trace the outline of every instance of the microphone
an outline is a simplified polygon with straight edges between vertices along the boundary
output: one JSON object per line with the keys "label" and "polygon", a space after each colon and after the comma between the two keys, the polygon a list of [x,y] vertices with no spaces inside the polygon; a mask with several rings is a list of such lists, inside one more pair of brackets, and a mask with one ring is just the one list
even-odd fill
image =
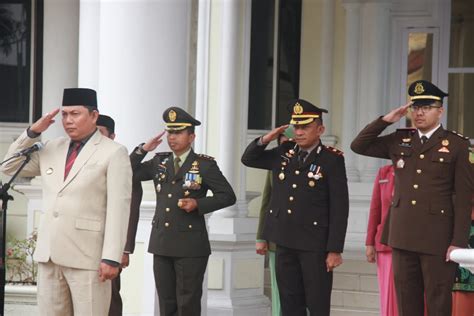
{"label": "microphone", "polygon": [[36,142],[35,144],[14,154],[13,157],[27,156],[28,155],[34,152],[41,150],[44,146],[41,142]]}

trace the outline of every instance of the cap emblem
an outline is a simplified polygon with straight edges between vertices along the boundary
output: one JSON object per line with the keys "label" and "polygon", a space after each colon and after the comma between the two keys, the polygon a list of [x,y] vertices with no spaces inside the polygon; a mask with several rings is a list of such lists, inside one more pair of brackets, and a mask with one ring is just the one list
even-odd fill
{"label": "cap emblem", "polygon": [[168,114],[170,121],[173,122],[176,120],[177,115],[175,111],[174,110],[170,110]]}
{"label": "cap emblem", "polygon": [[421,93],[425,92],[425,90],[422,83],[417,83],[414,90],[414,93],[419,94],[423,94]]}
{"label": "cap emblem", "polygon": [[302,113],[304,112],[302,111],[304,111],[302,106],[301,106],[298,101],[294,106],[293,108],[293,112],[298,115]]}

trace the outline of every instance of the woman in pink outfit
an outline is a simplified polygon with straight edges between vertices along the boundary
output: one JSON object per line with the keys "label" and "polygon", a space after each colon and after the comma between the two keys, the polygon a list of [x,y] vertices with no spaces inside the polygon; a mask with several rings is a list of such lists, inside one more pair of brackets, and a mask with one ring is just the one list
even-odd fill
{"label": "woman in pink outfit", "polygon": [[377,272],[379,285],[380,299],[380,315],[385,316],[398,316],[395,287],[393,278],[392,265],[392,251],[390,247],[380,243],[380,239],[385,221],[390,208],[393,194],[394,182],[394,170],[393,165],[387,165],[380,168],[374,183],[367,231],[366,244],[366,251],[367,261],[373,263],[377,262]]}

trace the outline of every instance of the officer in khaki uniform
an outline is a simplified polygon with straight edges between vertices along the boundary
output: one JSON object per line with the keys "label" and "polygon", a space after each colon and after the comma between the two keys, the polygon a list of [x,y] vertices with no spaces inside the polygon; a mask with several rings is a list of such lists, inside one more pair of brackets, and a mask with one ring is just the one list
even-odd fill
{"label": "officer in khaki uniform", "polygon": [[[356,153],[373,157],[391,159],[395,169],[395,189],[391,208],[382,236],[382,243],[387,244],[393,248],[393,268],[400,316],[423,315],[425,295],[428,314],[444,316],[451,315],[451,294],[456,266],[454,262],[449,261],[449,252],[458,247],[467,247],[470,219],[470,201],[474,186],[468,151],[469,141],[458,133],[445,130],[440,124],[443,111],[442,102],[446,94],[430,82],[420,80],[413,83],[409,88],[411,102],[394,110],[366,126],[353,141],[351,147]],[[400,129],[385,136],[379,136],[385,128],[401,119],[410,108],[415,129]]]}
{"label": "officer in khaki uniform", "polygon": [[[161,143],[164,132],[136,148],[130,156],[135,181],[153,180],[156,191],[157,205],[153,221],[148,251],[154,254],[154,275],[160,303],[160,315],[200,315],[203,278],[211,250],[204,215],[234,204],[236,200],[233,190],[212,157],[194,153],[191,145],[195,138],[194,127],[201,123],[179,107],[170,107],[162,114],[166,125],[168,144],[172,152],[158,152],[151,160],[141,163],[147,152],[152,151]],[[207,196],[208,191],[212,192],[213,196]]]}
{"label": "officer in khaki uniform", "polygon": [[270,203],[266,211],[262,239],[276,243],[276,276],[280,294],[282,314],[286,316],[306,316],[306,307],[312,315],[329,315],[333,275],[332,270],[342,263],[342,254],[347,226],[348,208],[348,191],[344,160],[342,152],[322,144],[319,137],[325,132],[321,114],[328,111],[301,99],[291,101],[288,106],[292,117],[290,124],[294,125],[295,141],[289,141],[271,150],[265,150],[267,144],[278,137],[289,125],[284,125],[251,142],[242,156],[242,162],[247,166],[262,169],[272,170],[272,182],[273,186]]}

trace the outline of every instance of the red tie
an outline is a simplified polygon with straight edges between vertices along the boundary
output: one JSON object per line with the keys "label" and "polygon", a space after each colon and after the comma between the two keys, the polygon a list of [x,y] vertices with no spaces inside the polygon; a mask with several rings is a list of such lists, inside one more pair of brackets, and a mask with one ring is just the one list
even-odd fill
{"label": "red tie", "polygon": [[77,142],[73,144],[73,148],[68,158],[67,159],[65,167],[64,180],[66,179],[74,163],[74,162],[78,155],[79,150],[81,143],[79,142]]}

